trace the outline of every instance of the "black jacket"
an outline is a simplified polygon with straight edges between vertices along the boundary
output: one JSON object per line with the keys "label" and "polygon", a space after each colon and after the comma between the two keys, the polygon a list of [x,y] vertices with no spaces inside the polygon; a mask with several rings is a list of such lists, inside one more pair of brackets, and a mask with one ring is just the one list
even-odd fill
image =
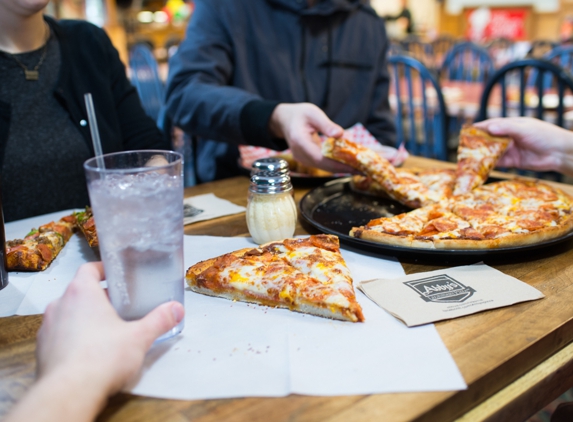
{"label": "black jacket", "polygon": [[[170,147],[152,119],[145,114],[136,91],[127,79],[124,66],[110,40],[103,30],[89,23],[82,21],[65,20],[57,22],[46,16],[47,21],[60,44],[61,56],[61,67],[59,81],[53,94],[68,112],[73,122],[83,136],[93,155],[93,148],[83,94],[90,92],[92,94],[102,147],[104,153],[138,149],[169,149]],[[7,141],[10,122],[10,104],[0,101],[0,167],[4,160],[4,149]],[[0,78],[0,83],[8,82]]]}
{"label": "black jacket", "polygon": [[198,180],[206,181],[237,174],[238,144],[247,144],[279,149],[286,149],[286,143],[271,139],[267,127],[272,110],[280,102],[310,102],[316,104],[335,122],[345,128],[360,122],[382,143],[393,145],[395,138],[395,130],[388,102],[389,77],[386,65],[387,38],[383,21],[364,0],[324,0],[308,9],[306,1],[282,0],[196,0],[194,12],[188,27],[186,37],[171,60],[167,91],[167,114],[175,124],[198,139],[196,152]]}

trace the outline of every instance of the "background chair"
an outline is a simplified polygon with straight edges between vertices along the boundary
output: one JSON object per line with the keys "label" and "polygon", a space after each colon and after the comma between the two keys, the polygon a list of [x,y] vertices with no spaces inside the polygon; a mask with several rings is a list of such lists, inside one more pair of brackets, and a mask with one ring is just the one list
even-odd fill
{"label": "background chair", "polygon": [[159,77],[157,62],[151,50],[148,45],[141,43],[136,45],[130,50],[129,65],[131,69],[131,82],[137,90],[145,112],[157,122],[159,117],[159,113],[164,100],[164,86]]}
{"label": "background chair", "polygon": [[447,53],[457,44],[457,40],[449,35],[444,35],[437,38],[431,42],[432,52],[434,59],[433,69],[437,71],[440,69],[442,65]]}
{"label": "background chair", "polygon": [[464,42],[456,45],[447,53],[440,70],[440,77],[443,78],[456,81],[477,82],[485,82],[494,70],[494,64],[492,59],[487,50],[471,42]]}
{"label": "background chair", "polygon": [[555,42],[547,40],[533,40],[530,49],[527,54],[525,58],[541,58],[547,54],[557,46]]}
{"label": "background chair", "polygon": [[392,39],[389,44],[388,52],[388,56],[404,54],[405,52],[403,48],[401,43],[398,40]]}
{"label": "background chair", "polygon": [[562,45],[554,48],[548,53],[543,57],[547,60],[557,64],[571,73],[573,70],[573,45]]}
{"label": "background chair", "polygon": [[514,41],[504,37],[500,37],[492,40],[485,45],[485,48],[493,59],[495,68],[499,68],[506,64],[512,60],[513,53]]}
{"label": "background chair", "polygon": [[[129,65],[131,69],[131,82],[137,91],[143,107],[147,115],[154,119],[159,128],[163,128],[165,117],[162,112],[162,108],[164,101],[164,85],[159,76],[157,62],[150,48],[147,44],[140,43],[135,45],[130,52]],[[192,139],[179,128],[174,127],[171,134],[172,148],[183,155],[184,159],[184,186],[192,186],[196,184],[193,144]]]}
{"label": "background chair", "polygon": [[[543,58],[556,64],[568,72],[573,72],[573,45],[566,45],[564,46],[557,46],[547,53]],[[537,77],[537,71],[533,69],[529,72],[527,86],[529,87],[534,85]],[[553,79],[551,73],[546,73],[543,79],[544,89],[550,89]]]}
{"label": "background chair", "polygon": [[[569,90],[573,94],[573,79],[571,75],[558,65],[543,59],[525,59],[508,64],[500,69],[490,78],[483,92],[476,122],[489,118],[494,88],[499,85],[500,101],[500,110],[499,115],[503,117],[512,116],[528,116],[550,121],[564,128],[564,116],[565,110],[564,103],[565,91]],[[548,91],[556,90],[557,103],[548,105],[544,98]],[[551,172],[542,172],[535,174],[541,178],[549,178],[561,180],[561,176]],[[545,83],[548,75],[552,80],[550,87]],[[530,76],[533,72],[534,76],[533,83],[529,86]],[[520,175],[528,172],[519,171]]]}
{"label": "background chair", "polygon": [[436,79],[425,65],[412,57],[406,56],[393,56],[388,58],[388,62],[395,98],[393,102],[397,128],[397,144],[404,142],[408,151],[412,154],[443,160],[447,160],[446,139],[446,112],[444,99],[439,85]]}
{"label": "background chair", "polygon": [[410,37],[403,39],[401,44],[404,51],[425,65],[431,67],[432,63],[433,53],[431,44],[426,43],[415,37]]}

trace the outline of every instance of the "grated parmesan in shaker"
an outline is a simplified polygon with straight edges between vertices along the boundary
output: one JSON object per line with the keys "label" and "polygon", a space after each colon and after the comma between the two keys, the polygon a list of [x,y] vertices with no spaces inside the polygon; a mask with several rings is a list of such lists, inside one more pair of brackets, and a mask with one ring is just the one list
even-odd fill
{"label": "grated parmesan in shaker", "polygon": [[295,230],[297,218],[297,209],[292,194],[292,184],[288,175],[262,171],[251,177],[246,215],[249,232],[256,243],[260,244],[292,237]]}

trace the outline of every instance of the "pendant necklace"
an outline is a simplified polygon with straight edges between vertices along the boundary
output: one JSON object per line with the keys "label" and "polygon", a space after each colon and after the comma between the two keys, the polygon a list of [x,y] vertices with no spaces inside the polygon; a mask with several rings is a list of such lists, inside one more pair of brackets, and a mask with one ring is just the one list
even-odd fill
{"label": "pendant necklace", "polygon": [[33,69],[28,69],[15,55],[9,54],[18,64],[24,71],[25,79],[31,81],[35,81],[39,79],[39,69],[43,62],[46,56],[47,52],[47,48],[50,32],[50,31],[46,24],[47,33],[48,33],[46,42],[43,47],[42,54],[39,61]]}

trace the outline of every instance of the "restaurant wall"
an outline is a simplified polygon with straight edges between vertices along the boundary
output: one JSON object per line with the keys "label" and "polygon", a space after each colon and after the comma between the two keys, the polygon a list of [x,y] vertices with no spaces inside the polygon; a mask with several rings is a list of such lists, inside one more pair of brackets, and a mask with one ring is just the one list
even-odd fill
{"label": "restaurant wall", "polygon": [[[573,0],[559,0],[559,6],[557,12],[540,12],[530,5],[522,6],[513,4],[510,6],[504,6],[504,2],[500,1],[495,7],[507,9],[525,9],[529,12],[525,24],[527,34],[529,39],[544,39],[557,41],[559,39],[561,26],[567,16],[573,16]],[[467,30],[467,8],[458,14],[449,14],[445,3],[440,2],[438,8],[438,14],[437,25],[439,33],[444,33],[452,35],[456,37],[464,37]]]}
{"label": "restaurant wall", "polygon": [[[435,0],[408,0],[407,5],[412,14],[412,18],[416,31],[424,34],[428,33],[432,34],[436,32],[438,28],[438,17],[439,11],[438,2]],[[397,15],[400,11],[400,0],[371,0],[371,4],[380,16],[391,15]]]}

